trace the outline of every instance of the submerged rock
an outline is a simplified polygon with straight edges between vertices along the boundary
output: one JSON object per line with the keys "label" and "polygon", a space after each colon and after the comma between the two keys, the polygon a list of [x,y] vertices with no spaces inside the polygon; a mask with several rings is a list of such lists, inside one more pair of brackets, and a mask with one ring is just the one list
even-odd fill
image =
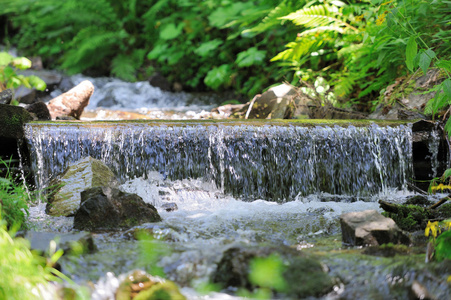
{"label": "submerged rock", "polygon": [[56,216],[69,216],[74,214],[80,205],[80,193],[84,190],[88,188],[103,186],[118,186],[116,178],[112,171],[102,162],[91,157],[86,157],[69,166],[63,174],[57,179],[52,181],[50,185],[53,189],[50,193],[46,210],[48,214]]}
{"label": "submerged rock", "polygon": [[170,281],[162,279],[158,277],[152,276],[140,270],[135,270],[121,282],[116,292],[116,300],[128,300],[132,299],[137,300],[157,299],[174,300],[183,300],[187,298],[182,295],[176,284]]}
{"label": "submerged rock", "polygon": [[111,229],[128,228],[144,223],[161,221],[161,218],[153,205],[144,202],[142,198],[137,195],[123,192],[116,188],[102,187],[96,187],[85,190],[81,194],[81,206],[75,214],[74,223],[74,228],[81,230]]}
{"label": "submerged rock", "polygon": [[86,232],[74,233],[57,234],[48,232],[42,232],[28,231],[24,237],[30,241],[30,248],[44,253],[49,249],[49,245],[52,240],[56,242],[57,249],[62,249],[65,254],[75,251],[78,253],[94,253],[97,249],[95,245],[91,234]]}
{"label": "submerged rock", "polygon": [[403,233],[392,219],[385,217],[375,210],[365,210],[367,211],[345,213],[340,216],[343,243],[353,246],[374,246],[391,243],[396,244],[409,244],[410,242],[409,238]]}
{"label": "submerged rock", "polygon": [[[273,291],[297,299],[315,296],[320,296],[330,292],[334,284],[332,279],[325,271],[325,267],[318,261],[311,257],[306,256],[290,247],[281,247],[277,248],[273,247],[233,247],[224,252],[222,259],[218,264],[217,269],[212,277],[212,282],[221,284],[224,287],[230,287],[245,288],[251,290],[259,286],[252,278],[265,276],[269,276],[269,281]],[[274,269],[272,274],[253,274],[252,266],[257,259],[270,258],[280,258],[280,267],[279,271]],[[272,265],[272,261],[262,262]]]}

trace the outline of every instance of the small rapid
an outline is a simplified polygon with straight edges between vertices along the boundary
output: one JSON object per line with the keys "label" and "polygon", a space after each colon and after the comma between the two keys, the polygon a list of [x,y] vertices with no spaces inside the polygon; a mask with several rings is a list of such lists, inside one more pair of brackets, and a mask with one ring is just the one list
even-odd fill
{"label": "small rapid", "polygon": [[317,126],[313,127],[270,125],[261,125],[205,122],[188,124],[174,123],[134,122],[130,123],[116,123],[68,124],[48,123],[26,124],[25,131],[32,159],[38,189],[44,189],[52,178],[61,173],[70,164],[84,157],[89,156],[104,161],[122,181],[145,176],[154,171],[172,180],[201,178],[213,182],[226,193],[244,200],[264,199],[282,202],[293,200],[298,196],[306,196],[320,192],[338,195],[353,195],[358,198],[372,195],[392,188],[404,190],[412,172],[412,135],[410,126],[381,127],[374,124],[364,127]]}

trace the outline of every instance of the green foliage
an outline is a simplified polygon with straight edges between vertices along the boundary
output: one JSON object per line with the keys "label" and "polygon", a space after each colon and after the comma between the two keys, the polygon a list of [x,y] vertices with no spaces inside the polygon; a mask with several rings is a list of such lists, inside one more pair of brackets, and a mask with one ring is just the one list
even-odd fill
{"label": "green foliage", "polygon": [[24,70],[30,68],[32,64],[30,60],[24,57],[15,57],[6,52],[0,52],[0,91],[7,89],[15,89],[20,86],[24,86],[28,88],[35,88],[42,91],[45,90],[46,86],[45,82],[38,77],[33,75],[31,76],[25,76],[17,73],[17,70]]}
{"label": "green foliage", "polygon": [[207,88],[216,90],[232,88],[240,93],[251,95],[283,78],[286,74],[274,65],[269,64],[269,58],[277,53],[286,36],[294,34],[295,26],[281,27],[277,17],[299,8],[305,1],[272,0],[246,1],[239,2],[223,0],[194,1],[156,0],[151,1],[137,0],[120,1],[106,0],[93,1],[83,0],[69,0],[65,1],[51,0],[36,1],[32,0],[0,0],[2,7],[19,32],[13,39],[20,49],[42,56],[50,66],[59,66],[70,73],[75,73],[95,70],[97,74],[110,74],[131,81],[143,78],[156,68],[171,81],[180,81],[185,87],[201,90]]}
{"label": "green foliage", "polygon": [[163,254],[167,254],[168,248],[163,244],[154,239],[152,235],[145,231],[139,231],[137,235],[137,239],[139,240],[140,256],[142,263],[146,265],[150,274],[157,276],[164,277],[165,275],[163,269],[157,265],[160,258]]}
{"label": "green foliage", "polygon": [[436,240],[435,252],[435,256],[438,261],[441,261],[445,259],[451,259],[451,231],[447,230],[438,236]]}
{"label": "green foliage", "polygon": [[26,227],[25,223],[25,216],[28,216],[28,195],[26,189],[21,185],[15,183],[12,175],[9,170],[9,163],[4,161],[0,160],[0,164],[3,164],[7,171],[5,178],[0,178],[0,208],[2,212],[2,218],[8,227],[9,228],[20,228],[21,226]]}
{"label": "green foliage", "polygon": [[1,276],[0,285],[0,299],[43,299],[43,291],[48,290],[49,285],[49,281],[60,281],[60,276],[65,277],[59,272],[50,266],[60,257],[61,252],[54,252],[48,263],[44,258],[36,255],[31,252],[29,242],[21,238],[15,238],[15,232],[11,231],[7,231],[6,222],[2,220],[1,209],[0,210],[0,272]]}

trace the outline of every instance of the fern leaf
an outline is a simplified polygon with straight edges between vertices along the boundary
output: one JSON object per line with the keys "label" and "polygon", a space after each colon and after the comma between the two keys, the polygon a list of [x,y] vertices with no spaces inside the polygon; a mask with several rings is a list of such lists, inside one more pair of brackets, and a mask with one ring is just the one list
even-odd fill
{"label": "fern leaf", "polygon": [[343,76],[343,73],[338,82],[334,87],[334,91],[337,97],[343,98],[350,94],[353,90],[354,85],[356,81],[356,77],[353,76],[348,74]]}
{"label": "fern leaf", "polygon": [[339,14],[336,10],[336,7],[327,5],[315,5],[310,7],[304,8],[297,11],[281,18],[290,20],[297,25],[306,27],[311,28],[328,26],[333,25],[337,27],[347,27],[353,29],[354,31],[358,31],[357,29],[339,18]]}

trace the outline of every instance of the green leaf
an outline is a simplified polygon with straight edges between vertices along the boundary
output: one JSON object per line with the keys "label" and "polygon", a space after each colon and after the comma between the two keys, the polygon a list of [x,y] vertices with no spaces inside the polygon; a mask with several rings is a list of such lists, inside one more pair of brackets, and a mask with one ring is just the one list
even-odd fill
{"label": "green leaf", "polygon": [[444,232],[437,237],[436,242],[435,252],[437,260],[440,261],[444,259],[451,259],[451,230],[450,232],[449,230]]}
{"label": "green leaf", "polygon": [[160,38],[163,40],[169,40],[173,39],[177,37],[181,34],[185,24],[183,23],[181,23],[176,26],[174,23],[170,23],[163,27],[160,32]]}
{"label": "green leaf", "polygon": [[17,57],[19,58],[15,58],[12,63],[16,68],[23,70],[31,68],[32,64],[31,60],[27,59],[29,58],[21,57]]}
{"label": "green leaf", "polygon": [[418,50],[418,46],[415,39],[415,36],[411,36],[408,41],[407,43],[406,52],[406,64],[408,68],[412,73],[414,69],[414,60],[417,54]]}
{"label": "green leaf", "polygon": [[451,101],[451,79],[449,78],[447,78],[442,84],[443,90],[447,97],[448,97],[448,101]]}
{"label": "green leaf", "polygon": [[428,49],[420,54],[420,58],[419,65],[421,69],[422,69],[424,74],[426,74],[429,67],[433,58],[435,57],[435,52],[430,49]]}
{"label": "green leaf", "polygon": [[446,71],[451,73],[451,61],[449,60],[439,60],[436,65],[436,66],[445,70],[446,70]]}
{"label": "green leaf", "polygon": [[202,43],[198,48],[197,47],[194,51],[196,54],[202,57],[204,57],[208,56],[211,52],[212,51],[218,48],[223,43],[222,41],[218,39],[215,39],[213,40]]}
{"label": "green leaf", "polygon": [[451,176],[451,169],[447,169],[447,171],[446,169],[442,176],[442,179],[443,181],[447,179]]}
{"label": "green leaf", "polygon": [[6,66],[10,64],[13,61],[14,57],[9,54],[10,53],[4,52],[0,52],[0,66]]}
{"label": "green leaf", "polygon": [[157,44],[152,50],[152,51],[148,53],[147,58],[151,60],[156,59],[157,59],[163,54],[167,51],[168,47],[168,45],[166,44]]}
{"label": "green leaf", "polygon": [[204,80],[204,83],[208,86],[214,89],[218,89],[219,87],[224,86],[230,84],[231,78],[230,79],[231,74],[231,70],[230,65],[226,64],[214,68],[208,72]]}
{"label": "green leaf", "polygon": [[264,59],[266,55],[266,51],[260,50],[259,51],[256,47],[252,47],[245,51],[238,53],[237,57],[236,62],[239,67],[247,67],[263,62]]}
{"label": "green leaf", "polygon": [[30,75],[32,76],[27,77],[29,84],[38,90],[40,91],[44,91],[46,88],[47,87],[45,82],[40,78],[34,75]]}

